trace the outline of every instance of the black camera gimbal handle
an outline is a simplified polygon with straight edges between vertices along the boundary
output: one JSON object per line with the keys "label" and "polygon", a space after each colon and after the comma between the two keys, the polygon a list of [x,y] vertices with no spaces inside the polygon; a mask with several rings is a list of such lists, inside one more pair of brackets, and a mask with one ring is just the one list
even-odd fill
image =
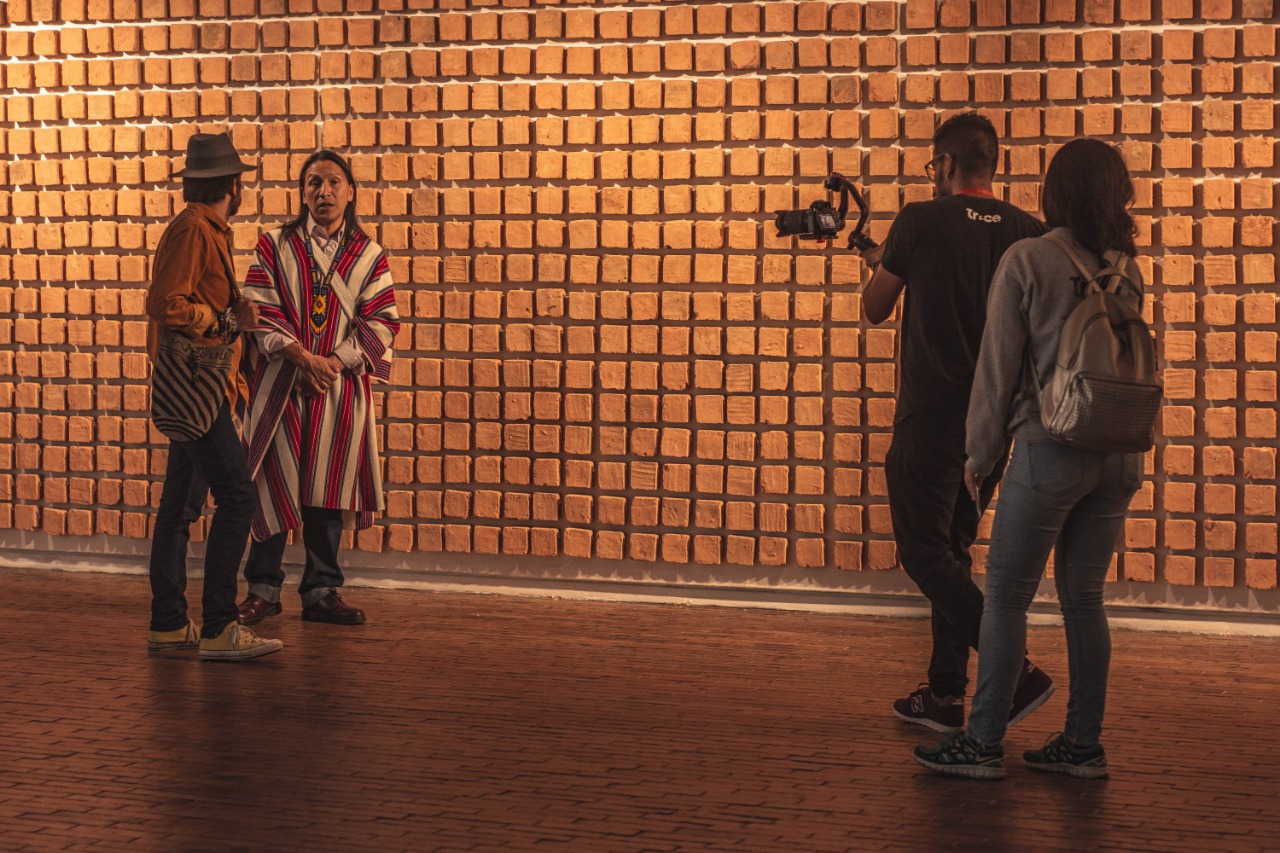
{"label": "black camera gimbal handle", "polygon": [[824,187],[830,191],[837,191],[841,193],[841,198],[838,215],[843,223],[847,214],[849,197],[852,196],[859,210],[858,220],[848,237],[847,248],[851,250],[866,251],[873,248],[877,245],[863,230],[870,211],[859,190],[841,174],[833,172],[824,182]]}

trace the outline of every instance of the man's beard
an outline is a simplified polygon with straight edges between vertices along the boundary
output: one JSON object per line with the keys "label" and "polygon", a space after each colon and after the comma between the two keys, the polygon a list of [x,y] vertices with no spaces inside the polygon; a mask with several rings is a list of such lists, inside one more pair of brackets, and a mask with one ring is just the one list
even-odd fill
{"label": "man's beard", "polygon": [[228,209],[228,217],[235,215],[241,207],[243,196],[243,188],[238,185],[230,201]]}

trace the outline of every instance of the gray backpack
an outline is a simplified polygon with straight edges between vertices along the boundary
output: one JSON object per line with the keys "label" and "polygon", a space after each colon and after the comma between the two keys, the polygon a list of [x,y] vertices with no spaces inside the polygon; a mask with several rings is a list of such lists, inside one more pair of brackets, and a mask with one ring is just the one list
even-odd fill
{"label": "gray backpack", "polygon": [[1103,261],[1107,266],[1092,274],[1068,244],[1050,234],[1044,238],[1062,250],[1079,270],[1087,292],[1078,306],[1068,315],[1062,330],[1055,369],[1047,385],[1039,388],[1042,423],[1052,438],[1065,444],[1081,448],[1109,452],[1145,452],[1153,446],[1154,425],[1163,396],[1152,333],[1140,315],[1141,293],[1128,272],[1134,260],[1122,255]]}

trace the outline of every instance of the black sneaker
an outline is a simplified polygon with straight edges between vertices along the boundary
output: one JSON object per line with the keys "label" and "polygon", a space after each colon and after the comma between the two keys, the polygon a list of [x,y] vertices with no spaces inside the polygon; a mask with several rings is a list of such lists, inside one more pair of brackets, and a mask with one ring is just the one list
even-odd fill
{"label": "black sneaker", "polygon": [[1053,693],[1056,687],[1051,677],[1031,662],[1027,661],[1017,683],[1010,710],[1008,725],[1012,726],[1020,722],[1046,702]]}
{"label": "black sneaker", "polygon": [[927,683],[921,683],[917,690],[902,699],[895,700],[893,707],[894,714],[903,721],[918,724],[940,733],[949,733],[958,731],[963,727],[964,717],[964,697],[945,697],[935,698]]}
{"label": "black sneaker", "polygon": [[917,762],[936,773],[978,779],[1000,779],[1006,776],[1003,761],[1003,749],[1001,745],[986,745],[968,735],[964,730],[950,734],[934,747],[918,746],[913,749],[913,757]]}
{"label": "black sneaker", "polygon": [[1100,743],[1084,747],[1072,743],[1061,732],[1050,737],[1043,748],[1024,752],[1023,761],[1032,769],[1064,773],[1080,778],[1095,779],[1108,777],[1108,767],[1104,749]]}

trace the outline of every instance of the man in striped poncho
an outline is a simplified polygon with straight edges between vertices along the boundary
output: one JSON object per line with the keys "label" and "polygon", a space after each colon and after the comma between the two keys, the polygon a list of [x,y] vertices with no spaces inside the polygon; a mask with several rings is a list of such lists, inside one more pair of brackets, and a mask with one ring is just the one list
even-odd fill
{"label": "man in striped poncho", "polygon": [[384,508],[371,384],[389,380],[392,341],[399,328],[394,291],[384,251],[359,228],[355,213],[356,184],[349,166],[339,154],[322,149],[306,160],[300,176],[301,210],[296,220],[261,236],[244,291],[259,304],[263,331],[256,334],[258,347],[249,360],[251,399],[245,426],[247,451],[260,503],[252,527],[254,541],[244,570],[250,593],[239,606],[240,621],[250,625],[281,611],[282,559],[288,532],[302,524],[306,561],[300,588],[303,620],[343,624],[363,624],[365,613],[343,601],[338,591],[345,581],[337,559],[342,530],[371,526],[373,513]]}

